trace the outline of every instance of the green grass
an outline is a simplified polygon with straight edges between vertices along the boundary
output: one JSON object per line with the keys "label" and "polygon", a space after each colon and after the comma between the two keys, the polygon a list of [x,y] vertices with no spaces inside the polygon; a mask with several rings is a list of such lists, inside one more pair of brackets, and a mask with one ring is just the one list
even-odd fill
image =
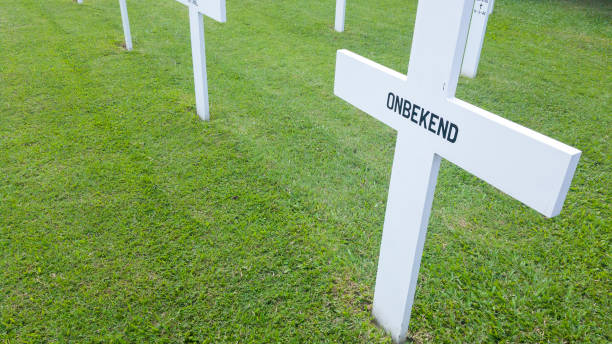
{"label": "green grass", "polygon": [[[86,0],[82,6],[67,0],[0,0],[0,343],[132,342],[155,343],[389,343],[389,338],[373,324],[370,311],[396,133],[333,95],[334,51],[344,47],[396,70],[406,72],[416,6],[415,0],[349,0],[345,34],[333,32],[334,1],[228,0],[228,23],[205,22],[212,122],[200,122],[195,113],[187,10],[174,0],[127,1],[136,51],[126,53],[121,47],[123,37],[117,0]],[[562,214],[549,220],[446,161],[442,163],[408,336],[411,342],[609,343],[612,339],[612,284],[610,267],[612,247],[612,166],[610,136],[612,129],[612,5],[607,1],[499,0],[491,18],[477,79],[460,79],[458,97],[584,151]]]}

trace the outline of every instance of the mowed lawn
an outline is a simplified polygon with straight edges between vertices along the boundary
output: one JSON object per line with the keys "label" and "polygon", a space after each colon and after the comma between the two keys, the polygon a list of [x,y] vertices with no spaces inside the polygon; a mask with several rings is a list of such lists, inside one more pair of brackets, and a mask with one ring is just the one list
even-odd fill
{"label": "mowed lawn", "polygon": [[[405,74],[407,69],[417,0],[348,0],[346,33],[333,32],[334,1],[227,0],[227,24],[205,20],[212,121],[199,121],[195,109],[187,8],[173,0],[127,0],[136,50],[126,53],[117,0],[85,0],[83,6],[69,0],[0,0],[0,343],[390,343],[390,338],[372,322],[371,308],[396,132],[332,95],[336,49],[346,48]],[[409,343],[609,343],[612,339],[612,219],[612,103],[612,4],[608,1],[498,0],[490,20],[477,79],[460,78],[457,97],[584,151],[561,215],[550,220],[450,163],[442,162],[410,326]]]}

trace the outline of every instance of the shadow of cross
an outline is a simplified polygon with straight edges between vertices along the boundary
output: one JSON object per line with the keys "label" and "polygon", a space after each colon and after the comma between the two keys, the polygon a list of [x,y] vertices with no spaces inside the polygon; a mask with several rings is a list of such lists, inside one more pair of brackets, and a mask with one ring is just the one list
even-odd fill
{"label": "shadow of cross", "polygon": [[401,74],[346,50],[340,50],[337,54],[335,82],[335,94],[348,102],[398,131],[379,259],[374,299],[373,314],[379,324],[388,331],[396,342],[404,341],[407,332],[416,286],[419,267],[441,158],[445,158],[509,195],[548,217],[559,215],[575,171],[581,152],[573,148],[465,102],[454,98],[474,0],[447,0],[442,7],[437,1],[419,1],[407,77]]}
{"label": "shadow of cross", "polygon": [[222,23],[226,22],[226,0],[175,0],[189,7],[190,27],[195,91],[196,105],[197,113],[202,120],[209,120],[210,116],[209,107],[205,49],[203,14],[217,21]]}

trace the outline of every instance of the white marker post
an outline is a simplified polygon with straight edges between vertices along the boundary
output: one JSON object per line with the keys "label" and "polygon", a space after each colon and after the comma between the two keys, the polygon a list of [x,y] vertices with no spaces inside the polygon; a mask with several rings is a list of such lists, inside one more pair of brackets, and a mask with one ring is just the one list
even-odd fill
{"label": "white marker post", "polygon": [[132,43],[131,33],[129,19],[127,9],[126,0],[119,0],[121,14],[124,33],[125,38],[126,48],[129,52],[133,49]]}
{"label": "white marker post", "polygon": [[83,0],[77,0],[78,5],[79,4],[82,4],[83,2]]}
{"label": "white marker post", "polygon": [[462,65],[461,74],[472,79],[476,76],[484,40],[489,16],[493,10],[494,0],[476,0],[473,7],[469,33]]}
{"label": "white marker post", "polygon": [[219,22],[226,23],[226,9],[225,0],[175,0],[189,7],[190,26],[194,77],[196,104],[197,112],[201,119],[208,121],[210,119],[207,82],[205,50],[204,31],[203,14]]}
{"label": "white marker post", "polygon": [[358,108],[397,130],[398,134],[389,190],[375,289],[373,315],[398,343],[404,341],[407,333],[430,212],[441,158],[445,158],[548,217],[556,216],[560,212],[580,157],[580,151],[465,102],[454,98],[468,31],[473,0],[447,0],[442,7],[438,2],[421,0],[418,6],[410,59],[407,76],[401,74],[346,50],[338,50],[335,81],[335,94]]}
{"label": "white marker post", "polygon": [[335,26],[335,30],[338,32],[343,32],[344,30],[345,18],[346,4],[346,0],[336,0],[336,7]]}

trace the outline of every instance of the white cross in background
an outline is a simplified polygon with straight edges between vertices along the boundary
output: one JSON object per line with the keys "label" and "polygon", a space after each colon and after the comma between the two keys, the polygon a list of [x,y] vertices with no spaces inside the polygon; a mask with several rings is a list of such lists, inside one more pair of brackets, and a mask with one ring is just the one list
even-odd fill
{"label": "white cross in background", "polygon": [[225,0],[175,0],[189,7],[189,12],[193,63],[196,105],[197,112],[201,119],[206,120],[210,120],[206,66],[204,31],[203,14],[219,22],[226,23],[226,11]]}
{"label": "white cross in background", "polygon": [[557,216],[560,212],[581,154],[578,150],[458,99],[455,96],[474,0],[446,0],[443,5],[436,1],[418,1],[416,21],[407,76],[401,74],[346,50],[337,51],[335,94],[360,109],[395,129],[398,133],[383,231],[374,298],[373,314],[379,323],[390,333],[396,342],[403,342],[407,332],[441,157],[446,159],[548,217]]}
{"label": "white cross in background", "polygon": [[485,35],[489,16],[493,10],[494,0],[475,0],[474,7],[472,13],[469,32],[462,65],[461,74],[472,79],[476,76]]}

